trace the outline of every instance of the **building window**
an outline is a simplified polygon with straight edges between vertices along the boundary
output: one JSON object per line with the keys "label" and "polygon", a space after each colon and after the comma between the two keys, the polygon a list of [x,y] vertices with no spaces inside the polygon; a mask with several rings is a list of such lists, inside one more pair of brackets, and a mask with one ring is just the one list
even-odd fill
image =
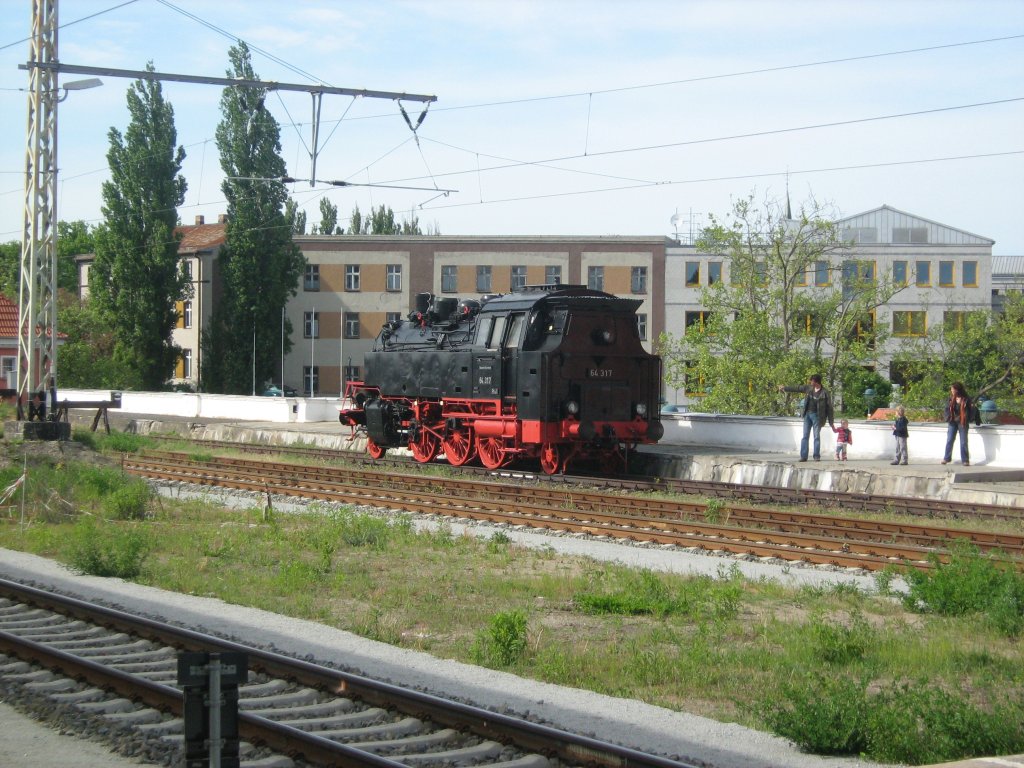
{"label": "building window", "polygon": [[310,292],[320,291],[320,285],[319,264],[307,264],[305,269],[304,290]]}
{"label": "building window", "polygon": [[527,278],[527,268],[524,266],[512,266],[510,270],[510,287],[512,291],[521,290],[526,286]]}
{"label": "building window", "polygon": [[344,312],[344,337],[347,339],[356,339],[360,338],[360,316],[358,312]]}
{"label": "building window", "polygon": [[814,265],[814,282],[815,286],[822,287],[831,285],[829,263],[825,261],[816,261]]}
{"label": "building window", "polygon": [[492,270],[491,266],[477,266],[476,289],[478,293],[489,293],[492,289]]}
{"label": "building window", "polygon": [[700,262],[694,261],[687,261],[685,264],[685,283],[687,287],[694,287],[700,285]]}
{"label": "building window", "polygon": [[926,311],[897,311],[893,313],[893,335],[899,337],[918,337],[925,336],[927,331],[926,326]]}
{"label": "building window", "polygon": [[181,261],[181,271],[185,280],[191,282],[193,278],[193,262],[189,259],[185,259]]}
{"label": "building window", "polygon": [[457,275],[458,267],[454,265],[445,265],[441,267],[441,289],[442,293],[456,293],[458,290],[458,284]]}
{"label": "building window", "polygon": [[647,340],[647,313],[637,313],[637,324],[639,335],[641,340]]}
{"label": "building window", "polygon": [[398,264],[387,264],[386,283],[386,290],[390,292],[398,292],[402,290],[402,265]]}
{"label": "building window", "polygon": [[942,287],[954,287],[954,263],[951,261],[939,261],[939,285]]}
{"label": "building window", "polygon": [[962,264],[962,282],[964,287],[977,287],[977,261],[964,261]]}
{"label": "building window", "polygon": [[631,292],[634,294],[647,294],[647,267],[643,266],[639,266],[631,268]]}
{"label": "building window", "polygon": [[915,265],[916,286],[921,287],[925,287],[930,286],[931,282],[930,271],[930,262],[926,261],[917,261]]}
{"label": "building window", "polygon": [[697,332],[703,332],[710,318],[710,312],[706,311],[689,311],[685,313],[684,323],[686,331],[692,327],[696,327]]}
{"label": "building window", "polygon": [[956,331],[963,331],[967,312],[961,311],[945,311],[943,318],[943,327],[945,332]]}
{"label": "building window", "polygon": [[708,285],[713,285],[722,281],[722,262],[708,262]]}
{"label": "building window", "polygon": [[387,312],[385,316],[385,323],[397,323],[401,321],[402,317],[401,312]]}
{"label": "building window", "polygon": [[684,361],[684,388],[685,394],[689,397],[704,397],[707,393],[706,383],[703,377],[699,372],[699,364],[695,361]]}
{"label": "building window", "polygon": [[304,313],[304,338],[319,338],[319,322],[318,313],[314,311]]}
{"label": "building window", "polygon": [[909,243],[918,244],[928,243],[928,230],[924,227],[917,227],[913,228],[893,228],[892,232],[893,244],[907,244]]}
{"label": "building window", "polygon": [[844,298],[851,298],[857,288],[869,283],[873,283],[875,278],[875,265],[873,261],[865,261],[845,260],[842,265],[843,293]]}
{"label": "building window", "polygon": [[756,261],[754,264],[754,285],[767,285],[767,263],[764,261]]}
{"label": "building window", "polygon": [[193,308],[192,301],[187,300],[183,302],[183,327],[187,329],[192,328],[193,320]]}
{"label": "building window", "polygon": [[319,386],[319,366],[303,366],[303,388],[305,396],[316,396]]}
{"label": "building window", "polygon": [[351,292],[357,292],[361,290],[360,265],[345,265],[345,290]]}
{"label": "building window", "polygon": [[343,375],[345,385],[349,382],[361,380],[361,371],[359,366],[347,365],[343,367]]}
{"label": "building window", "polygon": [[592,290],[603,291],[604,289],[604,271],[602,266],[593,266],[588,268],[588,288]]}
{"label": "building window", "polygon": [[896,286],[903,286],[907,285],[907,261],[895,261],[893,264],[893,281]]}
{"label": "building window", "polygon": [[551,265],[545,267],[545,285],[556,285],[561,283],[562,269],[561,265]]}
{"label": "building window", "polygon": [[188,379],[192,377],[192,349],[182,349],[182,371],[181,378]]}
{"label": "building window", "polygon": [[875,345],[875,333],[874,329],[875,321],[875,313],[871,311],[859,319],[854,325],[849,335],[850,340],[865,344],[870,349],[874,349]]}
{"label": "building window", "polygon": [[16,388],[16,364],[17,358],[13,356],[5,356],[0,359],[0,375],[6,382],[6,388],[12,389]]}

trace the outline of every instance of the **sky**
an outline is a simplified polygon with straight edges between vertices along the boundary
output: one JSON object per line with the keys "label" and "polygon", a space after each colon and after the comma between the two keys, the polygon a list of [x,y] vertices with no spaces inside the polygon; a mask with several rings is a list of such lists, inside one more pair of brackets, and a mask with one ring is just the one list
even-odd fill
{"label": "sky", "polygon": [[[352,210],[384,205],[442,235],[657,236],[684,237],[728,213],[736,199],[791,200],[794,210],[815,200],[840,217],[885,205],[994,240],[995,255],[1024,255],[1024,0],[867,0],[788,2],[762,0],[230,0],[60,0],[58,57],[61,63],[142,71],[150,60],[158,72],[226,77],[229,47],[240,38],[252,47],[254,69],[263,80],[437,96],[414,133],[400,108],[415,126],[424,106],[419,101],[323,96],[316,179],[347,181],[351,186],[311,185],[312,99],[307,93],[270,93],[265,101],[281,126],[282,156],[295,183],[288,187],[312,224],[320,220],[320,200],[327,196],[345,226]],[[103,77],[103,87],[70,93],[58,111],[58,218],[99,223],[111,127],[123,133],[129,121],[125,95],[130,79]],[[23,224],[28,72],[31,0],[0,0],[0,242],[20,240]],[[173,106],[188,188],[179,216],[184,224],[226,212],[216,140],[221,88],[165,81],[163,95]],[[63,83],[90,75],[60,75]]]}

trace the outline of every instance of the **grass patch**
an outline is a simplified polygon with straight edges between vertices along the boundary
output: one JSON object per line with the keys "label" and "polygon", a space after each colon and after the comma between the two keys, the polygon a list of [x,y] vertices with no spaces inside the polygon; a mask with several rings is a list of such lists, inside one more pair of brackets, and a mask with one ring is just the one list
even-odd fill
{"label": "grass patch", "polygon": [[[862,755],[879,761],[929,762],[1024,751],[1024,655],[1019,638],[1005,631],[998,616],[1017,617],[1018,577],[1005,571],[998,559],[965,552],[925,577],[913,577],[906,601],[837,584],[799,589],[744,579],[735,568],[723,568],[716,576],[688,577],[558,555],[550,548],[526,549],[500,531],[485,539],[455,534],[448,525],[417,533],[408,516],[380,517],[326,505],[308,507],[304,512],[264,516],[262,508],[232,509],[196,501],[155,499],[116,469],[69,463],[66,467],[32,466],[26,486],[25,525],[16,507],[0,518],[0,545],[52,557],[85,572],[129,578],[151,585],[321,622],[385,642],[557,684],[578,687],[774,731],[817,753]],[[18,477],[18,467],[0,471],[0,482]]]}

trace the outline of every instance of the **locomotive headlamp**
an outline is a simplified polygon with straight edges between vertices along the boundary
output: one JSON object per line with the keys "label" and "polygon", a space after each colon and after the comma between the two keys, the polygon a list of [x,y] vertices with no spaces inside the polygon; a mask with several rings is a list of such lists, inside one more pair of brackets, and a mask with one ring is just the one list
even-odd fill
{"label": "locomotive headlamp", "polygon": [[636,412],[638,416],[642,417],[646,417],[647,413],[647,405],[644,403],[638,403],[636,406]]}
{"label": "locomotive headlamp", "polygon": [[568,414],[574,415],[578,414],[579,410],[578,402],[573,401],[567,401],[565,405],[566,410]]}

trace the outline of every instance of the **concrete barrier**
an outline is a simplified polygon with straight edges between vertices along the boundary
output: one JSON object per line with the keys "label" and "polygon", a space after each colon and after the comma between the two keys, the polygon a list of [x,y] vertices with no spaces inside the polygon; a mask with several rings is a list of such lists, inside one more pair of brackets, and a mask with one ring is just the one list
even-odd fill
{"label": "concrete barrier", "polygon": [[[337,421],[341,398],[273,397],[177,392],[143,392],[121,391],[121,410],[127,413],[197,419],[220,419],[236,421],[261,421],[279,423],[292,423]],[[58,391],[58,404],[65,400],[70,401],[110,399],[110,390],[63,389]]]}
{"label": "concrete barrier", "polygon": [[[688,446],[714,446],[732,449],[738,452],[799,453],[803,424],[802,419],[789,417],[762,417],[689,413],[661,415],[666,432],[661,444]],[[970,427],[968,445],[972,463],[996,467],[1020,468],[1024,454],[1024,426],[984,425]],[[895,439],[892,434],[892,423],[859,419],[849,421],[854,443],[849,448],[850,457],[881,460],[895,458]],[[943,457],[947,432],[946,423],[912,423],[909,430],[908,451],[911,462],[939,462]],[[834,455],[835,437],[826,424],[821,433],[821,454],[825,459]],[[953,450],[953,461],[959,462],[959,439]]]}

